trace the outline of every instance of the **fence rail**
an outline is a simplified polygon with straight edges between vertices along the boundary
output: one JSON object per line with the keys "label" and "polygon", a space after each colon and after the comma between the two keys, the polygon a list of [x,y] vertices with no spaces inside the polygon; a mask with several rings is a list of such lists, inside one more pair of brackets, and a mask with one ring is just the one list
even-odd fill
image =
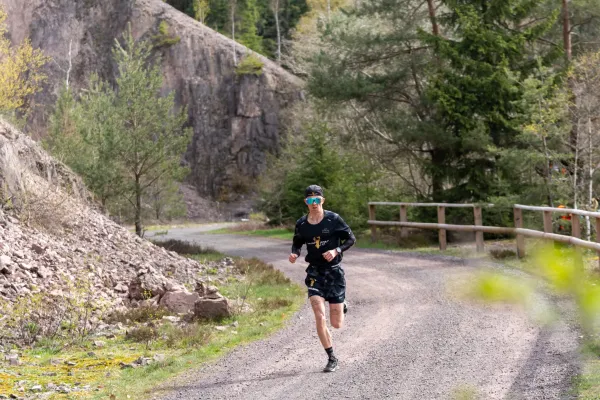
{"label": "fence rail", "polygon": [[[371,228],[371,237],[374,242],[378,239],[377,226],[395,226],[401,229],[401,238],[406,238],[408,234],[408,228],[429,229],[438,230],[438,237],[440,249],[444,251],[447,247],[446,231],[458,231],[475,232],[477,251],[482,252],[484,248],[484,233],[509,234],[516,235],[517,246],[517,254],[520,258],[525,256],[525,237],[547,239],[597,251],[600,256],[600,213],[574,209],[530,206],[516,204],[512,206],[514,227],[483,226],[482,209],[493,207],[494,205],[435,203],[378,202],[369,202],[369,218],[368,223]],[[445,208],[473,208],[474,225],[454,225],[445,223]],[[408,222],[408,207],[437,207],[437,223]],[[552,217],[554,213],[561,214],[567,214],[571,216],[571,236],[553,233]],[[530,211],[543,212],[543,219],[544,231],[523,228],[523,210]],[[581,225],[580,216],[594,218],[597,235],[597,242],[581,240]],[[376,216],[376,206],[399,206],[400,221],[377,221]]]}

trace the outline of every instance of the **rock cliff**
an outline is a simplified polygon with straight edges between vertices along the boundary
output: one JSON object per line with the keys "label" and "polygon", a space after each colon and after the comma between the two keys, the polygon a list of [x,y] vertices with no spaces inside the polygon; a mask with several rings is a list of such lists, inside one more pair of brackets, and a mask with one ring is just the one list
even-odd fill
{"label": "rock cliff", "polygon": [[18,42],[29,36],[34,46],[40,48],[54,60],[46,66],[49,78],[47,87],[35,100],[41,106],[35,111],[30,131],[35,132],[43,128],[59,88],[67,79],[74,88],[82,88],[93,71],[108,79],[113,79],[116,69],[111,60],[111,51],[115,38],[120,37],[130,22],[135,38],[149,38],[157,34],[159,24],[164,21],[168,24],[170,34],[181,38],[178,43],[157,49],[161,52],[166,91],[175,91],[178,105],[188,107],[189,121],[194,131],[193,140],[185,157],[192,167],[191,181],[200,194],[219,197],[231,192],[241,191],[265,169],[266,153],[277,151],[282,127],[282,111],[302,98],[302,81],[263,57],[263,74],[259,76],[250,75],[236,76],[233,53],[235,48],[237,61],[247,53],[247,49],[172,8],[160,0],[107,0],[100,2],[85,0],[0,0],[9,15],[9,33],[13,41]]}

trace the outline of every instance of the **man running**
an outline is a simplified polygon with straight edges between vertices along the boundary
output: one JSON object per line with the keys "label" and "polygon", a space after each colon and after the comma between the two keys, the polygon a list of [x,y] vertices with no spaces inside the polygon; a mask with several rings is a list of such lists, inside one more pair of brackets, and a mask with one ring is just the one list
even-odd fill
{"label": "man running", "polygon": [[312,185],[305,189],[305,203],[308,207],[309,213],[298,220],[296,224],[293,240],[292,251],[289,257],[290,263],[295,263],[301,252],[302,245],[306,244],[307,250],[305,261],[309,263],[305,283],[308,288],[308,294],[315,317],[318,336],[328,356],[328,362],[323,372],[332,372],[336,370],[338,361],[334,354],[331,333],[327,326],[325,311],[325,301],[329,302],[330,316],[331,325],[337,329],[341,328],[347,308],[345,300],[345,283],[344,272],[341,266],[342,253],[350,248],[355,242],[355,238],[350,228],[338,214],[323,209],[324,200],[322,187],[316,185]]}

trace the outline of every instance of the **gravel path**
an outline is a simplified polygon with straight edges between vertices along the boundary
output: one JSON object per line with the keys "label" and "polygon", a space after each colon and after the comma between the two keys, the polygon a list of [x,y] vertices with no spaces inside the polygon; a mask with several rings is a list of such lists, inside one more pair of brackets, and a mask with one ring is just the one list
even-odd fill
{"label": "gravel path", "polygon": [[[469,278],[475,269],[464,261],[443,257],[358,249],[353,248],[343,258],[347,281],[347,297],[351,304],[344,328],[333,332],[335,351],[340,361],[338,372],[327,374],[320,372],[326,362],[326,356],[318,340],[308,302],[285,328],[267,339],[236,349],[217,362],[205,365],[157,389],[154,398],[166,400],[213,399],[451,399],[458,388],[475,387],[481,399],[574,399],[570,391],[571,379],[578,371],[577,331],[561,321],[547,330],[536,327],[523,313],[503,307],[484,308],[462,302],[450,295],[449,284]],[[228,255],[259,258],[274,265],[296,281],[303,284],[305,263],[288,264],[287,260],[290,244],[280,240],[242,236],[208,234],[194,228],[170,230],[164,239],[175,238],[210,246]]]}

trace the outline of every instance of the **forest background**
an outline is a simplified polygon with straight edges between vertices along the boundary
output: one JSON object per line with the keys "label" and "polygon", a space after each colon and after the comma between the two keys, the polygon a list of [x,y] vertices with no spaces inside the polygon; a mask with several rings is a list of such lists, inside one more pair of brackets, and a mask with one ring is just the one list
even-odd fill
{"label": "forest background", "polygon": [[[600,2],[592,0],[368,0],[166,0],[172,6],[274,61],[306,81],[309,98],[292,112],[282,149],[274,155],[260,185],[258,207],[276,224],[291,224],[305,211],[298,194],[309,184],[318,183],[326,189],[327,207],[342,214],[354,227],[366,226],[368,200],[494,203],[499,211],[487,213],[485,223],[503,224],[502,206],[517,203],[597,209],[600,154]],[[107,83],[92,79],[88,91],[73,94],[67,87],[59,97],[46,141],[47,148],[81,174],[109,212],[122,214],[136,222],[141,233],[142,218],[169,219],[184,213],[175,182],[184,180],[186,171],[177,160],[190,138],[182,115],[172,112],[173,97],[160,97],[161,80],[149,44],[129,42],[127,36],[115,48],[114,56],[121,75],[117,82]],[[42,86],[44,77],[35,74],[47,59],[24,43],[16,47],[4,39],[0,51],[9,55],[0,67],[7,71],[0,102],[4,115],[26,116],[29,96]],[[139,127],[137,140],[114,140],[125,134],[129,115],[121,110],[123,102],[137,102],[148,117],[146,126]],[[115,153],[123,159],[134,151],[143,151],[157,168],[152,170],[110,159]],[[260,60],[249,57],[239,62],[239,73],[260,73]],[[147,92],[122,90],[140,78],[153,83]],[[80,158],[67,156],[87,152],[103,163],[82,163]],[[168,120],[164,135],[157,139],[153,133],[161,122]],[[161,31],[164,41],[174,41],[165,25]],[[164,119],[149,118],[157,106]],[[115,118],[105,118],[108,106],[113,107]],[[393,210],[381,218],[397,219]],[[420,210],[422,220],[435,217]],[[449,221],[468,218],[456,213]],[[125,146],[118,149],[107,147],[118,142]],[[146,147],[132,151],[132,146],[145,143]]]}

